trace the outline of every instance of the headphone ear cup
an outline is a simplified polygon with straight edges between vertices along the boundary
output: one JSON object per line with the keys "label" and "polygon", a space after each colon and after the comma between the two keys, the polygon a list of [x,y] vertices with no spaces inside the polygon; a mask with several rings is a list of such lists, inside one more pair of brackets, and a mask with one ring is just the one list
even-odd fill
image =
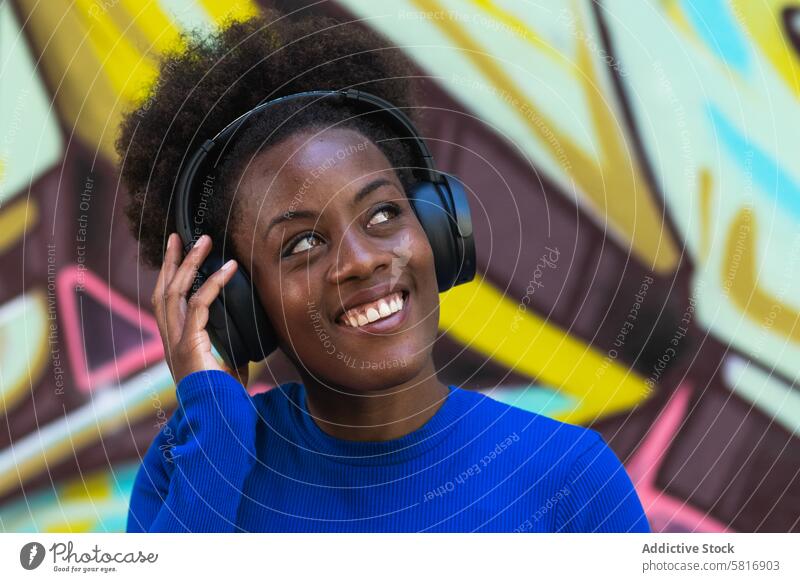
{"label": "headphone ear cup", "polygon": [[444,179],[442,184],[425,181],[416,184],[409,190],[409,198],[411,205],[427,236],[433,252],[437,279],[438,291],[443,292],[457,285],[471,281],[475,274],[475,248],[468,205],[463,185],[456,178],[441,174]]}
{"label": "headphone ear cup", "polygon": [[224,301],[217,296],[209,307],[209,318],[206,326],[206,330],[214,346],[229,366],[234,369],[242,366],[242,354],[241,347],[243,343],[234,324],[229,318],[226,311]]}
{"label": "headphone ear cup", "polygon": [[[229,366],[237,368],[251,361],[261,361],[278,347],[277,337],[259,300],[253,296],[249,278],[239,264],[237,270],[209,307],[209,320],[205,328],[214,346]],[[223,258],[212,250],[199,270],[203,282],[224,264]]]}
{"label": "headphone ear cup", "polygon": [[450,221],[451,231],[457,251],[457,259],[453,267],[455,271],[455,278],[452,286],[463,284],[473,280],[476,273],[476,253],[470,209],[464,185],[456,176],[440,173],[444,184],[437,186],[442,196],[445,196],[444,190],[448,191],[453,210],[450,215],[455,222]]}
{"label": "headphone ear cup", "polygon": [[450,207],[442,199],[439,189],[433,182],[423,181],[414,185],[410,190],[408,196],[412,207],[427,237],[433,253],[438,289],[439,293],[445,291],[451,287],[454,280],[452,269],[456,256],[453,238],[450,232],[449,219],[447,215]]}
{"label": "headphone ear cup", "polygon": [[239,264],[231,282],[225,286],[225,298],[226,312],[238,331],[243,343],[241,351],[251,361],[260,362],[278,348],[278,339],[275,331],[258,296],[254,294],[254,288],[248,275],[244,268]]}

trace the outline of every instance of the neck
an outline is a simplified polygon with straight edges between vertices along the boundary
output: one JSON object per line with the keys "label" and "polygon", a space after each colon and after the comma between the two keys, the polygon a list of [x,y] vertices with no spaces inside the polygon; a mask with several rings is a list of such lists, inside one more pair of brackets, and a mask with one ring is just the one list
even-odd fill
{"label": "neck", "polygon": [[438,381],[432,359],[413,379],[401,384],[369,392],[357,394],[350,388],[320,383],[302,372],[307,398],[307,406],[315,422],[325,433],[340,439],[358,441],[381,441],[397,439],[420,428],[438,411],[449,391],[448,386]]}

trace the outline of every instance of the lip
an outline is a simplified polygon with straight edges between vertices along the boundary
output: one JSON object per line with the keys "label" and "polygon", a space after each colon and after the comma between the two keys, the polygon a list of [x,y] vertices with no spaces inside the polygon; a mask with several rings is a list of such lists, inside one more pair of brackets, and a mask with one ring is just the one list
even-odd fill
{"label": "lip", "polygon": [[[395,330],[404,324],[408,318],[409,311],[412,305],[411,294],[407,290],[403,290],[403,309],[387,317],[376,320],[363,326],[355,327],[348,326],[342,323],[334,322],[337,327],[351,333],[364,333],[371,334],[381,332],[390,332]],[[384,295],[378,295],[376,298],[382,297]]]}
{"label": "lip", "polygon": [[391,285],[390,283],[383,283],[366,289],[361,290],[351,295],[344,301],[341,304],[333,317],[334,323],[338,324],[339,317],[350,309],[362,304],[371,302],[386,296],[394,292],[401,291],[405,297],[409,295],[408,287],[402,284]]}

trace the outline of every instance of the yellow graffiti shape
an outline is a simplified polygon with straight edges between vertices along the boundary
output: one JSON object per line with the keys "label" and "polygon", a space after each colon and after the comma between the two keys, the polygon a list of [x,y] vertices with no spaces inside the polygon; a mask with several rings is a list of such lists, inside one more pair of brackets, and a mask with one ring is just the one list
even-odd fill
{"label": "yellow graffiti shape", "polygon": [[[118,2],[98,2],[94,0],[49,0],[46,4],[35,0],[18,0],[17,6],[39,61],[39,65],[51,87],[57,88],[54,99],[66,127],[72,127],[83,140],[97,148],[111,160],[116,160],[113,139],[123,111],[140,100],[157,78],[157,63],[162,53],[181,46],[180,27],[155,1],[122,0]],[[257,11],[252,0],[229,3],[203,0],[202,6],[215,24],[230,16],[240,19]]]}
{"label": "yellow graffiti shape", "polygon": [[21,199],[9,205],[0,213],[0,254],[2,254],[19,241],[30,228],[38,222],[39,214],[38,204],[33,200],[25,199]]}
{"label": "yellow graffiti shape", "polygon": [[542,318],[529,309],[523,309],[477,274],[473,282],[455,287],[441,295],[440,312],[440,328],[454,339],[487,357],[504,365],[510,369],[562,390],[579,402],[576,408],[558,416],[560,420],[576,423],[593,421],[600,417],[627,411],[645,399],[650,392],[643,378],[626,368],[622,363],[610,360],[596,350]]}
{"label": "yellow graffiti shape", "polygon": [[0,372],[0,413],[6,412],[35,386],[39,383],[47,365],[48,325],[45,296],[40,289],[26,295],[22,295],[0,306]]}
{"label": "yellow graffiti shape", "polygon": [[753,39],[781,78],[796,97],[800,97],[800,62],[784,30],[782,12],[785,7],[800,5],[796,2],[792,3],[782,0],[763,0],[756,2],[749,0],[732,0],[731,8],[739,23],[747,30],[749,38]]}
{"label": "yellow graffiti shape", "polygon": [[732,302],[750,319],[757,323],[760,327],[768,329],[783,336],[796,343],[800,343],[800,312],[793,309],[779,298],[761,288],[758,282],[757,266],[758,262],[755,240],[757,233],[756,223],[751,208],[742,208],[731,225],[726,244],[726,260],[722,262],[721,273],[723,291],[729,292]]}
{"label": "yellow graffiti shape", "polygon": [[707,261],[711,248],[712,214],[712,195],[713,179],[710,171],[706,166],[699,169],[699,197],[700,219],[700,245],[699,254],[703,261]]}

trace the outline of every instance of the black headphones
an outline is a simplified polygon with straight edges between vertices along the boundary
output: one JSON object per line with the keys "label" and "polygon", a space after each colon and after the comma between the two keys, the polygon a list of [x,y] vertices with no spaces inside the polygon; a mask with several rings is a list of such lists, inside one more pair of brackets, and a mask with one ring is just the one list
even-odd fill
{"label": "black headphones", "polygon": [[[205,141],[182,168],[177,184],[176,229],[182,241],[184,252],[188,252],[203,233],[200,227],[208,203],[197,206],[198,195],[213,196],[214,170],[222,157],[221,150],[212,165],[210,156],[217,148],[225,149],[236,132],[253,116],[279,103],[302,98],[335,99],[341,104],[350,102],[358,105],[367,112],[385,112],[386,119],[399,136],[413,139],[423,161],[425,177],[413,185],[407,194],[411,205],[427,236],[433,251],[439,293],[474,279],[476,265],[473,232],[469,208],[463,184],[456,178],[436,170],[430,152],[408,117],[400,110],[384,99],[362,91],[350,89],[309,91],[287,95],[260,104],[232,121],[212,139]],[[214,346],[230,367],[237,368],[249,362],[262,360],[278,347],[277,336],[247,274],[240,261],[236,272],[210,307],[209,319],[206,330]],[[214,246],[198,271],[192,291],[196,289],[226,262],[219,247]]]}

